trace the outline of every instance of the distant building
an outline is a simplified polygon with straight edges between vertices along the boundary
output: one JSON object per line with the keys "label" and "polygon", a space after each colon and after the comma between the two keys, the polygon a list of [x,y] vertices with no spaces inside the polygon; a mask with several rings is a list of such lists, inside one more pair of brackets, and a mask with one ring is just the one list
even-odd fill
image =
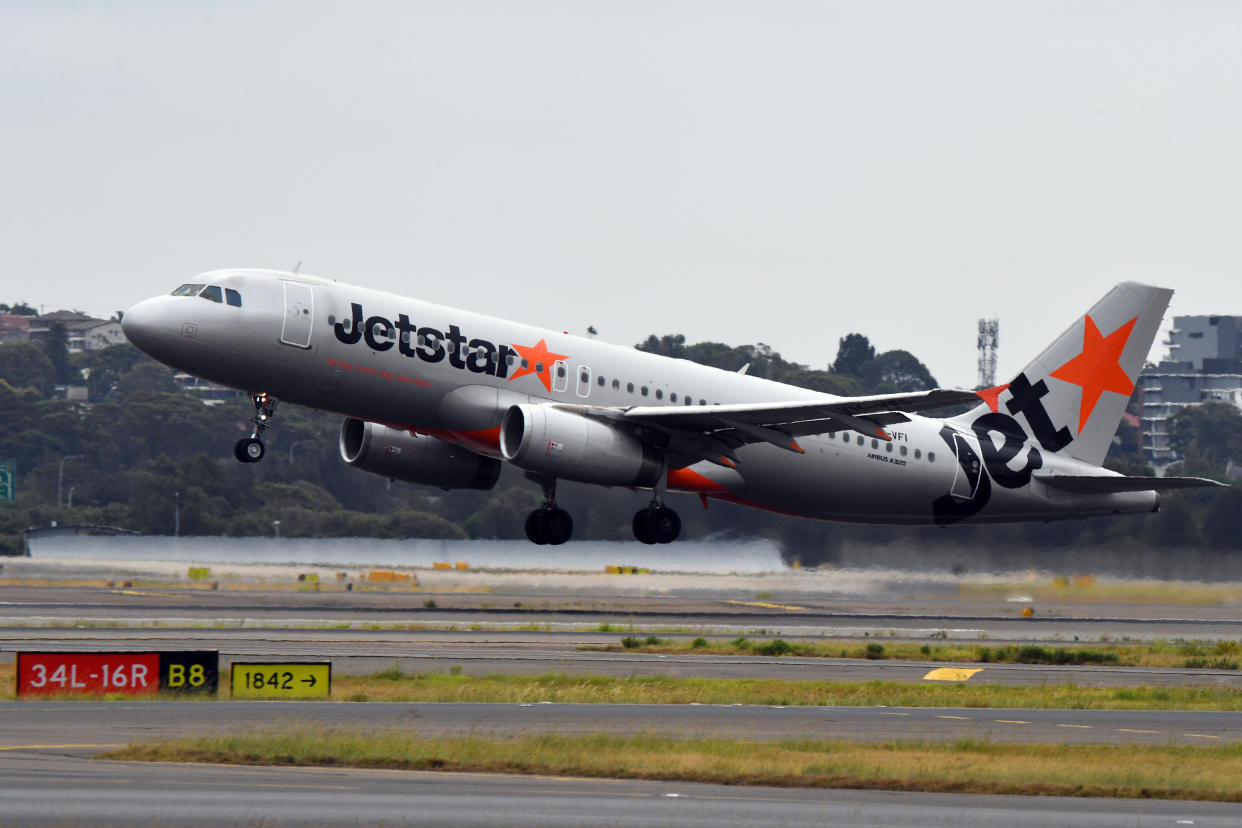
{"label": "distant building", "polygon": [[174,379],[180,390],[210,406],[217,405],[244,396],[242,392],[223,386],[215,384],[189,374],[179,372],[174,375]]}
{"label": "distant building", "polygon": [[1177,316],[1165,344],[1169,349],[1165,359],[1155,367],[1146,369],[1141,376],[1143,448],[1145,455],[1156,464],[1164,465],[1178,459],[1169,445],[1170,420],[1183,408],[1209,401],[1227,402],[1242,410],[1242,316]]}
{"label": "distant building", "polygon": [[29,333],[31,317],[12,314],[0,314],[0,343],[11,342],[24,342],[29,340]]}
{"label": "distant building", "polygon": [[36,340],[50,336],[53,325],[58,323],[64,327],[66,333],[68,350],[72,353],[97,350],[126,342],[120,322],[116,319],[106,320],[95,318],[77,311],[61,310],[29,319],[28,338]]}

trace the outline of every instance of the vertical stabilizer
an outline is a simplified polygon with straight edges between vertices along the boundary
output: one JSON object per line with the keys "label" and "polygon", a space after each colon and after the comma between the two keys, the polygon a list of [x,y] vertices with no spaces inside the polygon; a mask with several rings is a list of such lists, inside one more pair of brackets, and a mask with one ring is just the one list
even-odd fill
{"label": "vertical stabilizer", "polygon": [[1008,413],[1018,419],[1045,451],[1058,452],[1094,465],[1102,464],[1155,337],[1173,291],[1131,282],[1118,284],[1007,384],[980,392],[986,403],[961,419],[970,423],[985,408]]}

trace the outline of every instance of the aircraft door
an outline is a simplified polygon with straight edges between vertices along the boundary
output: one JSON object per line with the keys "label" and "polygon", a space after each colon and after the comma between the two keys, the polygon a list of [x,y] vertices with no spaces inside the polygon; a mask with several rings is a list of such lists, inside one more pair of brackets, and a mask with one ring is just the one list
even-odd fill
{"label": "aircraft door", "polygon": [[972,501],[978,493],[983,472],[981,459],[978,452],[971,446],[965,436],[953,431],[952,436],[953,447],[957,462],[957,466],[954,479],[950,489],[951,496],[958,501]]}
{"label": "aircraft door", "polygon": [[284,281],[284,309],[282,330],[280,338],[281,343],[300,348],[310,348],[313,311],[313,291],[310,285],[294,282]]}

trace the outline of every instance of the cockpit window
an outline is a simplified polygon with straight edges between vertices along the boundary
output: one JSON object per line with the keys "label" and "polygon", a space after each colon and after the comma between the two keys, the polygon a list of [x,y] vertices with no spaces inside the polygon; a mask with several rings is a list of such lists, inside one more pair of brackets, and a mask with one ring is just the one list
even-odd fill
{"label": "cockpit window", "polygon": [[207,299],[219,303],[223,303],[222,291],[220,287],[212,285],[213,286],[208,286],[199,294],[201,298]]}
{"label": "cockpit window", "polygon": [[243,306],[240,294],[237,290],[225,288],[225,292],[227,303],[232,306],[239,307]]}
{"label": "cockpit window", "polygon": [[203,289],[204,285],[200,283],[198,284],[188,283],[182,285],[173,291],[171,295],[176,296],[196,296]]}

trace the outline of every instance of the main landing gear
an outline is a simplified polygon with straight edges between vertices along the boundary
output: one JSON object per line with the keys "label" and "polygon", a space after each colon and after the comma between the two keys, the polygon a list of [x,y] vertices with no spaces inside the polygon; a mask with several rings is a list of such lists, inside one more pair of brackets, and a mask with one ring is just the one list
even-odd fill
{"label": "main landing gear", "polygon": [[[557,506],[555,501],[556,479],[528,472],[526,477],[542,486],[545,501],[542,506],[529,514],[525,523],[525,532],[529,540],[538,545],[560,545],[569,540],[573,532],[573,522],[569,513]],[[667,544],[677,539],[681,530],[681,520],[674,510],[664,505],[658,493],[649,506],[635,513],[632,526],[635,537],[644,544]]]}
{"label": "main landing gear", "polygon": [[681,522],[677,513],[672,509],[663,505],[656,499],[646,508],[638,511],[634,516],[632,527],[635,537],[644,544],[665,544],[674,541],[680,534]]}
{"label": "main landing gear", "polygon": [[265,393],[254,393],[249,396],[256,412],[251,418],[254,427],[250,437],[241,439],[235,444],[234,453],[237,460],[243,463],[254,463],[262,460],[265,455],[265,446],[261,439],[262,433],[272,425],[278,400]]}
{"label": "main landing gear", "polygon": [[569,540],[573,532],[573,521],[568,512],[556,506],[555,501],[556,480],[552,478],[527,473],[527,477],[540,484],[543,490],[545,501],[542,506],[529,514],[525,523],[525,532],[529,540],[538,545],[560,545]]}

